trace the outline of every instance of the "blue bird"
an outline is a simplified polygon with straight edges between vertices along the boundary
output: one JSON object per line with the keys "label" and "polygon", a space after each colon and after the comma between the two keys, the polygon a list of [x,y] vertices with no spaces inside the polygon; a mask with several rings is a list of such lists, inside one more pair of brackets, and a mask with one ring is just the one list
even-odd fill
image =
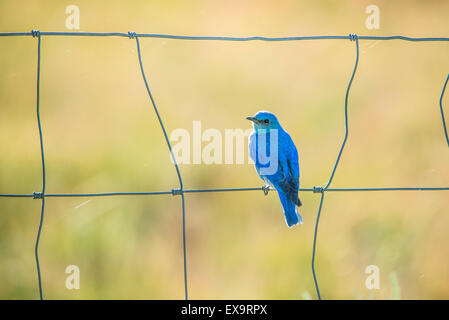
{"label": "blue bird", "polygon": [[302,224],[302,218],[295,207],[303,205],[298,197],[299,185],[299,178],[300,174],[299,169],[298,153],[296,147],[288,133],[283,129],[275,115],[266,111],[260,111],[252,117],[245,118],[253,122],[254,131],[251,134],[249,140],[249,155],[254,162],[256,171],[262,180],[269,186],[273,187],[277,190],[283,209],[287,225],[291,227],[297,224]]}

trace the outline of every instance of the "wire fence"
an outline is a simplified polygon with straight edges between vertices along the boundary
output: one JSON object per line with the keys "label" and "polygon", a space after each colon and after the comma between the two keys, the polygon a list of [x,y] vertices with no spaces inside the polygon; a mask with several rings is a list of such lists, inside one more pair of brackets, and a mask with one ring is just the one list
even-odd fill
{"label": "wire fence", "polygon": [[[355,61],[353,70],[346,90],[344,106],[345,128],[345,134],[329,179],[325,186],[315,186],[311,188],[302,188],[298,190],[321,194],[315,225],[312,252],[312,271],[317,297],[321,299],[316,270],[315,262],[319,221],[326,192],[412,191],[449,191],[449,186],[445,187],[392,187],[370,188],[330,188],[335,173],[348,138],[349,131],[348,122],[348,102],[350,89],[356,73],[359,60],[359,40],[400,40],[417,42],[440,41],[449,42],[449,37],[424,37],[388,36],[359,36],[353,33],[346,36],[316,36],[282,37],[263,37],[259,36],[245,37],[199,36],[192,36],[161,34],[142,34],[133,32],[123,33],[62,32],[41,32],[37,29],[30,32],[8,32],[0,33],[0,37],[32,36],[37,39],[37,77],[36,112],[40,143],[42,170],[42,191],[29,194],[0,194],[0,197],[32,198],[41,200],[41,213],[35,245],[35,256],[40,300],[44,299],[41,273],[39,259],[39,244],[45,212],[45,199],[51,197],[90,197],[166,195],[181,196],[184,281],[185,300],[188,300],[188,283],[186,239],[186,222],[185,201],[184,194],[189,193],[249,191],[262,191],[266,193],[269,189],[265,187],[211,189],[184,189],[182,176],[176,158],[173,153],[171,145],[161,116],[149,86],[145,73],[142,60],[139,38],[158,38],[180,40],[238,41],[272,41],[276,42],[283,41],[320,40],[330,39],[339,40],[349,40],[355,43]],[[40,80],[41,40],[43,36],[76,36],[99,37],[127,37],[136,41],[138,60],[143,80],[150,100],[159,122],[176,171],[180,186],[167,191],[145,192],[80,193],[73,194],[63,193],[46,194],[46,180],[45,158],[43,133],[40,115]],[[449,147],[449,140],[442,102],[449,78],[449,73],[443,86],[439,101],[439,104],[443,126],[443,130],[446,141]]]}

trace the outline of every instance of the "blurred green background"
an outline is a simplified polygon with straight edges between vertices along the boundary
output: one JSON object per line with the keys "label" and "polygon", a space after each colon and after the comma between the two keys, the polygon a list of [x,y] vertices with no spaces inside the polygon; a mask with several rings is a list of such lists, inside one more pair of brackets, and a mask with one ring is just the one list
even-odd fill
{"label": "blurred green background", "polygon": [[[301,187],[322,186],[328,179],[344,135],[344,94],[355,60],[354,42],[339,40],[289,42],[276,43],[191,41],[141,39],[142,56],[149,83],[169,133],[176,128],[191,130],[193,120],[202,120],[203,129],[249,128],[246,117],[261,109],[274,111],[300,151]],[[177,177],[139,71],[135,40],[121,38],[43,37],[41,68],[41,110],[47,167],[47,193],[129,192],[170,190],[178,186]],[[0,31],[65,31],[66,6],[79,5],[81,31],[163,33],[198,35],[248,36],[345,35],[352,33],[371,35],[449,36],[448,2],[438,1],[279,1],[273,2],[235,1],[0,1]],[[80,198],[48,198],[40,248],[44,296],[50,299],[184,299],[180,197],[163,195],[144,197]],[[449,68],[449,44],[440,42],[366,41],[360,41],[360,61],[349,99],[349,138],[332,187],[449,186],[449,151],[443,135],[438,99]],[[392,299],[397,282],[402,299],[449,299],[449,196],[448,192],[416,192],[327,193],[320,222],[316,263],[323,299]],[[292,299],[315,298],[311,266],[313,231],[320,195],[302,192],[304,225],[288,230],[276,193],[252,192],[186,194],[187,247],[190,297],[194,299]],[[0,38],[0,193],[30,193],[41,190],[41,169],[38,128],[35,120],[37,40],[30,37]],[[42,205],[39,200],[0,198],[0,299],[35,299],[39,297],[33,249]],[[251,165],[202,165],[181,165],[185,188],[257,187],[262,185]],[[66,266],[78,265],[81,273],[81,290],[66,290]],[[367,30],[365,8],[372,3],[380,7],[380,30]],[[380,267],[380,290],[367,290],[365,269],[369,264]],[[444,102],[448,119],[449,102],[447,93]]]}

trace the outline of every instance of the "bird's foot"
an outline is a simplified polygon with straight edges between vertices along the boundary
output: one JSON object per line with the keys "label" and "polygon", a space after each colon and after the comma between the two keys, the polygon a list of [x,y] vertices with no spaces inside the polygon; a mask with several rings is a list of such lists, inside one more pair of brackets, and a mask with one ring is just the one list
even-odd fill
{"label": "bird's foot", "polygon": [[268,194],[270,190],[270,186],[268,185],[264,185],[262,188],[263,191],[265,196],[268,195]]}

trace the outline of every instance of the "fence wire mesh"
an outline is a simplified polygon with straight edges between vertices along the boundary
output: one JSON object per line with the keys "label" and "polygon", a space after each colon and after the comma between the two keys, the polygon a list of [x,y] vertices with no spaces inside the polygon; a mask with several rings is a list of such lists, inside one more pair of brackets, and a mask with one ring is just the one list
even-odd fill
{"label": "fence wire mesh", "polygon": [[[267,191],[267,187],[202,189],[184,189],[182,177],[176,158],[173,153],[164,123],[153,96],[143,66],[139,38],[158,38],[180,40],[239,41],[271,41],[275,42],[286,41],[317,40],[331,39],[336,40],[349,40],[355,43],[355,61],[353,70],[346,90],[344,106],[345,128],[345,134],[329,179],[325,186],[315,186],[311,188],[302,188],[298,190],[321,194],[315,225],[312,252],[312,273],[318,299],[321,299],[316,270],[315,261],[317,245],[318,226],[324,202],[325,193],[330,192],[406,191],[449,191],[449,187],[403,187],[359,188],[330,188],[342,154],[347,141],[349,132],[348,121],[348,102],[350,89],[356,73],[359,60],[359,40],[399,40],[417,42],[440,41],[449,42],[449,37],[418,37],[396,36],[359,36],[353,33],[346,36],[328,36],[266,37],[259,36],[243,37],[208,36],[193,36],[162,34],[150,34],[130,32],[124,33],[63,32],[41,32],[37,29],[30,32],[8,32],[0,33],[0,37],[32,36],[38,40],[37,49],[36,112],[39,135],[42,169],[42,190],[31,194],[0,194],[0,197],[32,198],[41,200],[41,213],[35,245],[35,256],[40,300],[44,300],[43,287],[39,259],[39,242],[43,226],[45,209],[45,199],[49,197],[93,197],[166,195],[181,196],[183,255],[185,300],[189,299],[188,290],[186,236],[186,230],[185,193],[224,192],[249,191]],[[157,117],[173,162],[179,182],[179,187],[171,190],[150,192],[121,192],[99,193],[78,193],[74,194],[62,193],[47,194],[45,190],[46,186],[46,176],[44,142],[40,113],[40,100],[41,42],[42,36],[75,36],[98,37],[127,37],[136,41],[138,60],[143,80],[152,105]],[[441,114],[444,136],[449,147],[449,140],[443,107],[443,99],[449,78],[449,73],[443,86],[439,101],[439,105]]]}

